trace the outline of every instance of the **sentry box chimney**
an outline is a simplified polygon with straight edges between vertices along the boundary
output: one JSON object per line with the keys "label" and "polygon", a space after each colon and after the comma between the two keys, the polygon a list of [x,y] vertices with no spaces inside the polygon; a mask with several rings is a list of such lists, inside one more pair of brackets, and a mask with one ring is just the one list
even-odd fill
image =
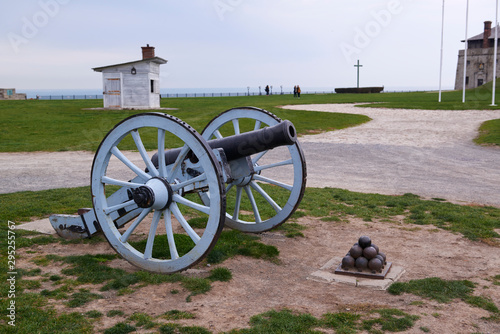
{"label": "sentry box chimney", "polygon": [[484,24],[483,43],[483,48],[488,48],[489,46],[489,41],[488,41],[491,34],[491,28],[492,22],[490,21],[485,21]]}
{"label": "sentry box chimney", "polygon": [[151,47],[148,43],[146,47],[141,47],[142,49],[143,60],[156,57],[155,56],[155,47]]}

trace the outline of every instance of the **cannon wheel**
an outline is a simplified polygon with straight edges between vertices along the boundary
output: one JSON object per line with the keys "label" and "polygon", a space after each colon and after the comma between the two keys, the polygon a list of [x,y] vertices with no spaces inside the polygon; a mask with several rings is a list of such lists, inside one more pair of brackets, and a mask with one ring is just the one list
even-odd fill
{"label": "cannon wheel", "polygon": [[[269,230],[285,222],[297,208],[304,194],[306,182],[306,165],[303,153],[298,142],[293,145],[274,149],[250,156],[256,173],[247,178],[244,182],[240,180],[227,184],[226,191],[228,202],[226,216],[226,226],[245,232],[252,232],[257,233]],[[283,120],[265,110],[253,107],[243,107],[228,110],[213,119],[205,128],[202,133],[203,138],[207,140],[224,137],[278,124]],[[208,204],[211,198],[201,197]],[[267,189],[274,189],[273,195]],[[261,213],[266,210],[266,214]]]}
{"label": "cannon wheel", "polygon": [[[158,113],[145,113],[132,116],[117,124],[106,136],[101,143],[94,158],[91,177],[91,189],[95,214],[107,240],[114,249],[124,258],[136,266],[149,271],[161,273],[172,273],[186,269],[200,261],[214,246],[224,226],[225,194],[219,164],[210,148],[198,133],[184,122],[172,116]],[[154,167],[143,144],[151,142],[159,152],[159,157],[163,157],[167,145],[175,140],[184,145],[175,163],[167,168],[164,159],[160,159],[158,169]],[[209,206],[203,205],[198,196],[184,197],[184,188],[202,182],[206,183],[202,190],[210,193],[211,202]],[[120,186],[129,189],[128,199],[118,205],[110,205],[108,199]],[[121,228],[116,227],[114,220],[135,209],[137,214],[132,223]],[[196,165],[201,172],[191,178],[185,177],[185,163],[194,156]],[[189,222],[191,216],[201,217],[202,225]],[[149,188],[154,195],[141,193],[137,197],[135,191]],[[146,196],[150,200],[148,205],[143,203]]]}

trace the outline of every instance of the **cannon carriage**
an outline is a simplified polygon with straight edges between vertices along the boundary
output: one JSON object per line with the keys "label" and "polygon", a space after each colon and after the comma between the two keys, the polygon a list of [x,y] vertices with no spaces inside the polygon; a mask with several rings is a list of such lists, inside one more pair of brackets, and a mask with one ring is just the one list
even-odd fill
{"label": "cannon carriage", "polygon": [[[162,113],[147,113],[134,115],[117,124],[104,138],[95,154],[91,174],[91,188],[93,209],[81,209],[78,215],[54,215],[49,218],[53,226],[61,236],[68,238],[85,238],[102,231],[109,243],[124,259],[145,270],[161,273],[172,273],[187,269],[202,260],[214,247],[224,226],[246,232],[258,233],[269,230],[285,222],[297,208],[304,194],[306,179],[306,164],[293,124],[261,109],[250,107],[242,107],[228,110],[217,116],[199,133],[178,118]],[[153,143],[155,153],[147,152],[145,143]]]}

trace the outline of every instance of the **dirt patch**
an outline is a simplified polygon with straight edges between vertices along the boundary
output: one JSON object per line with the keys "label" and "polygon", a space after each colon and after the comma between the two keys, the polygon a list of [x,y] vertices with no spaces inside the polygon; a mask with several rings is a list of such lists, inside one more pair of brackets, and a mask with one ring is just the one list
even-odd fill
{"label": "dirt patch", "polygon": [[[374,308],[391,307],[421,317],[408,333],[421,333],[420,327],[426,327],[433,333],[469,333],[473,332],[500,333],[500,324],[482,319],[491,315],[488,311],[473,307],[459,300],[444,304],[409,294],[394,296],[385,291],[356,287],[340,283],[327,284],[312,280],[310,275],[334,257],[342,257],[360,235],[369,235],[394,264],[404,267],[406,271],[400,281],[433,277],[456,280],[466,279],[477,283],[475,294],[489,297],[500,307],[500,286],[492,284],[491,277],[500,274],[500,248],[465,239],[460,235],[437,229],[432,226],[421,226],[405,224],[400,221],[386,222],[367,222],[360,219],[351,219],[347,222],[326,222],[305,216],[296,222],[308,227],[304,232],[305,237],[287,238],[277,231],[260,234],[262,242],[276,246],[280,252],[280,264],[238,256],[221,264],[231,270],[234,278],[229,282],[214,282],[210,292],[192,297],[192,302],[186,302],[188,292],[178,283],[164,283],[159,285],[135,286],[133,293],[120,296],[115,292],[99,292],[99,285],[86,285],[82,287],[104,295],[105,299],[94,300],[83,307],[72,309],[62,307],[60,301],[52,301],[57,310],[67,312],[76,311],[82,313],[93,310],[101,311],[105,315],[95,323],[96,330],[109,328],[135,312],[144,312],[154,317],[171,310],[189,311],[195,315],[194,319],[176,321],[181,324],[191,326],[202,326],[216,333],[249,326],[249,317],[274,309],[279,310],[285,308],[319,317],[328,312],[362,311]],[[23,268],[35,268],[32,258],[49,254],[72,255],[114,253],[106,242],[95,244],[64,245],[60,244],[30,247],[29,252],[22,250],[19,266]],[[113,260],[112,266],[131,271],[138,270],[123,260]],[[43,273],[60,274],[60,263],[41,267]],[[183,275],[196,275],[214,268],[200,265]],[[111,310],[121,310],[126,314],[122,317],[107,317],[106,313]],[[43,283],[43,288],[55,289],[50,283]],[[173,295],[172,290],[180,291]]]}

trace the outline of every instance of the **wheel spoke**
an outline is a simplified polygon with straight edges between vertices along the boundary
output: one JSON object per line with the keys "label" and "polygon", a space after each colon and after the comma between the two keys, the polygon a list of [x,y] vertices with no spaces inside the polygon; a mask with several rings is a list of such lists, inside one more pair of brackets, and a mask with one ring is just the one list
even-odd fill
{"label": "wheel spoke", "polygon": [[293,187],[293,185],[289,185],[272,179],[265,177],[261,175],[255,174],[253,177],[254,180],[262,181],[264,182],[278,186],[290,191],[292,191]]}
{"label": "wheel spoke", "polygon": [[259,130],[261,126],[261,122],[260,120],[256,120],[254,128],[254,131]]}
{"label": "wheel spoke", "polygon": [[205,173],[202,174],[196,177],[183,182],[177,184],[173,184],[171,187],[174,192],[189,185],[193,184],[197,182],[200,182],[207,179],[207,177]]}
{"label": "wheel spoke", "polygon": [[256,155],[252,160],[252,162],[254,165],[269,151],[267,150],[262,152],[261,152]]}
{"label": "wheel spoke", "polygon": [[210,214],[210,207],[199,204],[191,201],[177,194],[173,194],[173,201],[182,204],[206,214]]}
{"label": "wheel spoke", "polygon": [[261,219],[259,211],[253,195],[249,186],[245,186],[244,189],[250,201],[254,214],[256,223],[261,223]]}
{"label": "wheel spoke", "polygon": [[235,206],[232,219],[236,221],[238,218],[240,209],[241,201],[242,189],[241,187],[237,187],[236,192]]}
{"label": "wheel spoke", "polygon": [[134,199],[129,201],[125,202],[112,206],[103,209],[105,214],[109,214],[118,210],[126,207],[130,205],[134,205],[135,203]]}
{"label": "wheel spoke", "polygon": [[105,176],[104,175],[101,179],[101,182],[105,184],[108,184],[120,186],[130,188],[136,188],[144,185],[142,184],[134,183],[132,182],[119,180]]}
{"label": "wheel spoke", "polygon": [[178,203],[172,202],[171,207],[172,212],[183,228],[196,245],[201,239],[198,235],[191,227],[185,219],[180,210],[177,204]]}
{"label": "wheel spoke", "polygon": [[235,135],[236,135],[240,134],[240,130],[239,121],[238,119],[233,119],[232,121],[234,129]]}
{"label": "wheel spoke", "polygon": [[250,186],[262,196],[273,208],[276,212],[277,213],[279,213],[282,209],[261,187],[254,181],[253,180],[250,184]]}
{"label": "wheel spoke", "polygon": [[170,176],[166,179],[170,182],[168,183],[172,183],[173,179],[178,168],[180,167],[181,163],[185,158],[190,149],[188,145],[187,144],[183,146],[176,159],[171,170]]}
{"label": "wheel spoke", "polygon": [[144,259],[148,259],[152,258],[152,253],[154,242],[155,237],[159,221],[161,217],[162,212],[158,210],[156,210],[153,215],[153,217],[148,237],[144,254]]}
{"label": "wheel spoke", "polygon": [[125,232],[120,238],[120,241],[124,243],[127,242],[128,239],[135,229],[142,221],[151,211],[153,209],[149,208],[145,208],[139,215],[136,219]]}
{"label": "wheel spoke", "polygon": [[164,213],[164,218],[167,237],[170,252],[171,258],[171,259],[175,259],[179,258],[179,255],[176,246],[173,233],[171,217],[171,213],[170,209],[166,209]]}
{"label": "wheel spoke", "polygon": [[159,173],[160,177],[167,177],[167,171],[165,161],[165,130],[160,128],[158,128],[158,165]]}
{"label": "wheel spoke", "polygon": [[159,174],[158,170],[156,168],[148,155],[141,138],[139,133],[137,129],[131,132],[131,134],[138,150],[144,162],[150,173],[154,176],[158,176]]}
{"label": "wheel spoke", "polygon": [[216,130],[213,134],[213,135],[216,139],[220,139],[223,138],[223,137],[219,130]]}
{"label": "wheel spoke", "polygon": [[293,164],[292,158],[287,160],[271,164],[260,166],[255,166],[254,168],[255,172],[256,172],[267,169],[281,166]]}
{"label": "wheel spoke", "polygon": [[152,177],[134,164],[115,146],[110,150],[113,155],[114,155],[137,175],[146,182],[148,180]]}

